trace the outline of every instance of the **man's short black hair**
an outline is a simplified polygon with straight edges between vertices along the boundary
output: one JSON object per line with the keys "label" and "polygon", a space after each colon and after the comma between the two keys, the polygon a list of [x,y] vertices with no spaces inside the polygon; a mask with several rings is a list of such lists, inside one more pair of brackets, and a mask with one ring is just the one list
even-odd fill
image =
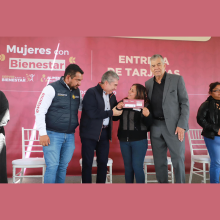
{"label": "man's short black hair", "polygon": [[77,65],[75,64],[71,64],[67,66],[65,70],[64,76],[64,80],[68,74],[69,75],[70,75],[71,78],[75,77],[76,73],[79,72],[82,74],[84,73],[83,70]]}

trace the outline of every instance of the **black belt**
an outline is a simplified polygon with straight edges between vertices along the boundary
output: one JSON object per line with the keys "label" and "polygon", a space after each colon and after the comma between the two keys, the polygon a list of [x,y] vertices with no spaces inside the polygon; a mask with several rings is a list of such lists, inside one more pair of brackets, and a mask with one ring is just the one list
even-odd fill
{"label": "black belt", "polygon": [[108,125],[103,125],[102,127],[103,129],[108,128]]}
{"label": "black belt", "polygon": [[163,121],[164,120],[166,119],[163,117],[154,117],[154,119]]}

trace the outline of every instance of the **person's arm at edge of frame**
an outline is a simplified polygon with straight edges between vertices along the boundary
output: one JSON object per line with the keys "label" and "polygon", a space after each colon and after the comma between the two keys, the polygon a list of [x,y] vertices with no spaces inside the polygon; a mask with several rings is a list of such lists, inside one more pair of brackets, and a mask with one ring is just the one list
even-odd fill
{"label": "person's arm at edge of frame", "polygon": [[5,95],[1,90],[0,92],[0,122],[1,122],[5,114],[5,113],[9,108],[9,104],[7,99]]}

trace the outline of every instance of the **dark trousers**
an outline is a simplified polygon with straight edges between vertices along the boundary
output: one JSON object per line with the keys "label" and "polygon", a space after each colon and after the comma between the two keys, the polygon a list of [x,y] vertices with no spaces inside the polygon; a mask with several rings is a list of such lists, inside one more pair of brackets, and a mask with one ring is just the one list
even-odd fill
{"label": "dark trousers", "polygon": [[81,138],[82,146],[82,183],[91,183],[92,181],[92,176],[91,178],[92,170],[92,166],[94,155],[94,150],[96,150],[97,164],[97,176],[96,183],[105,183],[106,181],[107,168],[109,149],[109,145],[108,128],[104,128],[106,129],[102,129],[102,131],[101,136],[99,141],[97,141],[90,139],[85,138]]}

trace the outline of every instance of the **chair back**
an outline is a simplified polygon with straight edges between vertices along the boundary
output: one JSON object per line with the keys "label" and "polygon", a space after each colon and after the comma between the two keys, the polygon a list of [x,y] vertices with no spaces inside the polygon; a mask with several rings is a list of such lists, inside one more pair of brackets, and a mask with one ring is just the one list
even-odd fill
{"label": "chair back", "polygon": [[[35,129],[24,129],[22,126],[22,158],[28,158],[34,155],[30,153],[37,152],[43,152],[43,148],[41,144],[40,146],[39,139],[39,132]],[[43,158],[43,154],[41,154],[42,156]]]}
{"label": "chair back", "polygon": [[[208,152],[206,146],[205,148],[205,144],[203,136],[201,135],[202,129],[189,129],[187,133],[188,134],[188,138],[190,147],[191,156],[194,155],[208,155]],[[197,153],[200,152],[199,154]],[[196,152],[197,151],[199,152]]]}

